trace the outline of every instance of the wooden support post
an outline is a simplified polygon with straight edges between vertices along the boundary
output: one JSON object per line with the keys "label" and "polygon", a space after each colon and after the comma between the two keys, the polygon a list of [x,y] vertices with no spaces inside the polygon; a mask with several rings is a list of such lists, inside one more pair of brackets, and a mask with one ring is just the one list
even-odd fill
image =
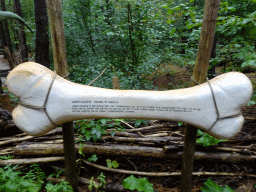
{"label": "wooden support post", "polygon": [[[220,4],[220,0],[206,0],[205,3],[204,10],[203,19],[200,37],[197,55],[192,77],[196,82],[201,83],[205,82],[209,66],[209,63],[214,37],[215,28]],[[193,168],[194,156],[195,146],[196,142],[197,128],[190,125],[186,125],[185,142],[184,146],[182,164],[181,187],[181,192],[188,192],[192,191],[192,183],[191,185]],[[193,81],[190,86],[196,85]]]}
{"label": "wooden support post", "polygon": [[[62,76],[66,76],[68,73],[68,67],[67,63],[66,50],[64,32],[64,27],[62,11],[62,0],[47,0],[47,5],[49,21],[51,34],[52,45],[53,49],[54,67],[58,75]],[[73,188],[74,191],[78,191],[77,185],[78,181],[76,170],[76,158],[74,138],[73,122],[72,122],[62,124],[63,134],[64,152],[65,160],[66,178],[67,180]]]}

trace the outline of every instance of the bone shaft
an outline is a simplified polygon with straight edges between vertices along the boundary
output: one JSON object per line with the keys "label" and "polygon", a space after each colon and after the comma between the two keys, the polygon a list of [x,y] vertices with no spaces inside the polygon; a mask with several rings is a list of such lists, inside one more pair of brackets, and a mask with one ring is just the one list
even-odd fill
{"label": "bone shaft", "polygon": [[[72,90],[72,94],[66,93],[61,93],[63,99],[59,98],[57,102],[58,106],[65,106],[65,109],[61,110],[64,114],[59,114],[60,117],[67,119],[68,121],[73,120],[91,118],[113,118],[158,119],[173,120],[177,121],[195,123],[198,125],[198,121],[193,122],[193,118],[198,119],[198,116],[208,112],[207,107],[202,105],[202,100],[209,99],[211,96],[210,92],[205,94],[205,87],[204,90],[204,94],[198,100],[198,94],[200,94],[200,87],[195,90],[189,92],[187,88],[184,92],[175,90],[158,92],[154,91],[140,91],[132,90],[128,91],[118,90],[113,90],[91,87],[81,85],[77,87],[73,83],[68,90]],[[211,103],[209,107],[214,107]],[[196,91],[197,95],[194,94]],[[53,110],[54,106],[52,106]]]}

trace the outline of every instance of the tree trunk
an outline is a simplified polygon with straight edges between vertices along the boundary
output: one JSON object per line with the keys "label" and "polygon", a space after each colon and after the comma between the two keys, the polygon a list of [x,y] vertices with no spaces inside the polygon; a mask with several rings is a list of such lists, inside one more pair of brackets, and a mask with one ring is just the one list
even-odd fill
{"label": "tree trunk", "polygon": [[[205,82],[209,66],[209,62],[211,54],[214,37],[215,28],[217,19],[218,12],[220,4],[220,0],[206,0],[205,3],[204,10],[203,19],[200,37],[198,49],[197,56],[193,72],[192,79],[195,80],[191,82],[191,86],[196,85],[195,81],[200,84]],[[193,168],[194,156],[195,146],[196,142],[197,128],[190,125],[186,125],[186,131],[184,148],[183,152],[182,167],[181,188],[181,192],[190,192],[192,189],[192,184],[191,186]]]}
{"label": "tree trunk", "polygon": [[[22,58],[22,62],[23,62],[27,61],[28,55],[28,51],[26,43],[26,38],[24,28],[24,26],[21,21],[18,21],[20,30],[19,30],[18,34],[19,33],[20,49]],[[22,18],[23,18],[23,14],[22,13],[20,0],[14,0],[15,6],[15,10],[16,14],[20,16]]]}
{"label": "tree trunk", "polygon": [[129,32],[130,44],[132,56],[132,66],[131,71],[133,72],[134,67],[135,69],[135,63],[136,65],[135,61],[136,57],[135,52],[135,46],[132,36],[133,29],[132,16],[131,7],[129,2],[128,5],[128,20]]}
{"label": "tree trunk", "polygon": [[1,49],[2,49],[6,46],[6,42],[4,30],[3,23],[4,22],[0,21],[0,31],[1,45]]}
{"label": "tree trunk", "polygon": [[[5,36],[7,46],[8,46],[11,53],[12,54],[13,54],[13,50],[10,36],[9,29],[7,21],[3,21]],[[1,0],[1,5],[2,11],[6,11],[5,0]]]}
{"label": "tree trunk", "polygon": [[[218,37],[218,36],[215,32],[214,37],[214,38],[211,54],[211,58],[215,58],[216,56],[216,49]],[[211,65],[210,70],[209,68],[208,75],[209,79],[214,78],[216,74],[215,67],[216,69],[216,65]]]}
{"label": "tree trunk", "polygon": [[36,40],[35,57],[35,61],[40,64],[44,65],[45,67],[50,68],[49,48],[49,43],[48,26],[48,18],[47,13],[46,0],[34,0],[35,21],[36,27]]}

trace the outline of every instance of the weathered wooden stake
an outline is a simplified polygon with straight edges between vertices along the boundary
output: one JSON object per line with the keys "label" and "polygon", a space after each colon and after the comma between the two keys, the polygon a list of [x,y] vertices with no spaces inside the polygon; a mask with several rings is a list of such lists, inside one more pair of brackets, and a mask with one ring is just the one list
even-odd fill
{"label": "weathered wooden stake", "polygon": [[[192,77],[196,82],[201,83],[205,82],[209,66],[209,62],[212,48],[213,41],[218,12],[219,10],[220,0],[206,0],[205,3],[204,10],[203,19],[200,37],[197,55]],[[193,168],[194,156],[195,146],[196,142],[197,128],[190,125],[186,125],[185,142],[184,146],[182,164],[181,187],[181,192],[188,192],[192,191],[192,184],[191,186]],[[197,85],[192,81],[191,86]]]}
{"label": "weathered wooden stake", "polygon": [[[67,63],[66,50],[64,32],[64,27],[62,11],[62,0],[47,0],[47,5],[51,35],[53,49],[54,67],[58,75],[65,77],[68,73],[68,67]],[[73,122],[71,122],[62,124],[63,134],[64,150],[66,174],[66,178],[73,188],[74,191],[78,191],[77,185],[78,181],[76,170],[76,158],[74,138]]]}

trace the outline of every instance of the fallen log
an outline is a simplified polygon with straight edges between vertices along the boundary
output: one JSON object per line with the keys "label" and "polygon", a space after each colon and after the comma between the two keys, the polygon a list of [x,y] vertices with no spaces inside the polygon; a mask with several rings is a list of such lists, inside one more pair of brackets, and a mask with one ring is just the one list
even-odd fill
{"label": "fallen log", "polygon": [[13,139],[9,140],[3,141],[0,142],[0,147],[2,145],[6,145],[7,144],[19,142],[29,140],[34,138],[34,136],[25,136],[27,137]]}
{"label": "fallen log", "polygon": [[115,131],[115,135],[121,136],[134,137],[139,137],[139,135],[134,133],[122,132],[114,130],[116,129],[112,129],[110,130],[106,130],[107,133],[110,134],[112,130]]}
{"label": "fallen log", "polygon": [[[104,155],[117,156],[115,155],[126,156],[148,157],[157,158],[180,159],[183,152],[165,152],[164,148],[147,147],[122,145],[111,145],[87,144],[82,146],[82,152],[85,154],[93,154]],[[16,155],[26,156],[33,155],[63,155],[64,152],[62,144],[35,144],[31,145],[21,144],[16,146],[14,153]],[[256,161],[256,155],[249,155],[238,153],[216,152],[208,152],[196,151],[195,154],[195,160],[199,160],[222,161],[228,162],[251,161]],[[80,146],[76,143],[76,152],[77,154]],[[172,150],[167,150],[170,151]]]}
{"label": "fallen log", "polygon": [[153,137],[139,138],[135,138],[119,137],[115,137],[115,136],[111,138],[113,141],[122,142],[150,142],[159,144],[163,143],[167,143],[173,141],[182,141],[184,140],[180,137]]}
{"label": "fallen log", "polygon": [[151,132],[152,128],[153,129],[165,128],[178,127],[173,125],[167,124],[155,124],[157,125],[153,125],[145,127],[133,129],[126,129],[126,132],[136,132],[143,131],[147,131]]}
{"label": "fallen log", "polygon": [[[147,147],[134,146],[122,145],[98,145],[87,144],[82,146],[82,152],[85,154],[96,154],[115,155],[134,156],[151,157],[160,158],[169,157],[170,155],[171,154],[167,155],[163,153],[163,148]],[[15,149],[15,154],[18,155],[53,155],[51,154],[59,155],[63,155],[64,152],[62,144],[38,144],[28,145],[24,144],[24,145],[20,144],[22,145],[17,145]],[[76,144],[76,152],[78,153],[79,146],[80,145]]]}
{"label": "fallen log", "polygon": [[16,159],[4,160],[0,160],[0,165],[18,164],[29,164],[40,163],[44,163],[56,161],[64,161],[64,157],[46,157],[42,158],[37,158],[21,159]]}

